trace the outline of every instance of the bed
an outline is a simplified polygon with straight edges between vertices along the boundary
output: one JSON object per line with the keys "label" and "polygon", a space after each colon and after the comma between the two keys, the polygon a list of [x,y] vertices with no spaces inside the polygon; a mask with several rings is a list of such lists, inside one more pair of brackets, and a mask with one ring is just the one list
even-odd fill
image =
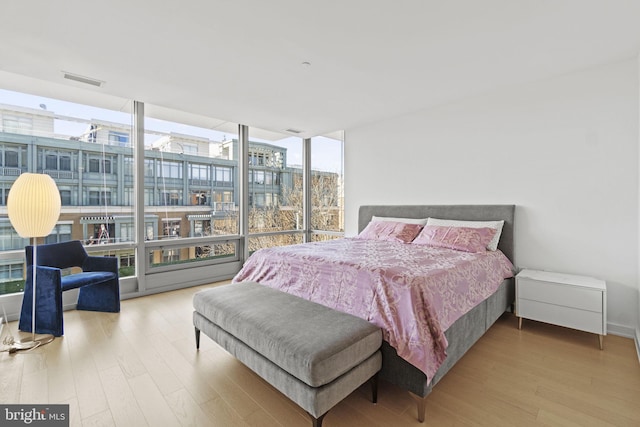
{"label": "bed", "polygon": [[[500,276],[488,278],[489,274],[469,265],[466,259],[474,254],[435,248],[436,255],[419,252],[415,245],[411,245],[346,238],[333,241],[262,250],[251,256],[233,281],[255,281],[364,318],[380,326],[384,332],[382,378],[412,393],[418,400],[418,420],[424,421],[426,397],[445,374],[503,313],[510,308],[514,298],[513,268],[510,262],[508,272],[503,261]],[[497,251],[480,255],[484,264],[497,263],[500,257],[513,261],[513,239],[514,205],[399,205],[395,206],[362,206],[359,210],[358,226],[361,233],[374,217],[433,218],[477,221],[504,220]],[[432,277],[422,276],[422,260],[433,256],[438,269],[437,280],[452,284],[464,277],[470,288],[453,295],[453,303],[440,304],[439,286]],[[398,254],[394,261],[384,251],[391,250]],[[396,288],[407,289],[408,297],[403,296]],[[422,289],[429,287],[433,290],[428,294]],[[456,263],[456,269],[447,267]],[[329,283],[341,285],[328,287]],[[436,309],[438,314],[429,314]]]}

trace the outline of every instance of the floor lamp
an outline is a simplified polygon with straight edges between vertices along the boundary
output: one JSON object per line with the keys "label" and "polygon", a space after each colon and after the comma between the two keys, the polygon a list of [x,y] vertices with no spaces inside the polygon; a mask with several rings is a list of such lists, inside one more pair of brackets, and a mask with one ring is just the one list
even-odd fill
{"label": "floor lamp", "polygon": [[33,280],[32,305],[32,342],[20,342],[21,349],[32,348],[51,341],[54,337],[36,340],[36,296],[37,238],[49,236],[59,217],[61,208],[61,200],[59,191],[55,182],[50,176],[45,174],[23,173],[14,182],[9,192],[7,200],[7,209],[10,222],[20,237],[32,239],[33,249],[32,276]]}

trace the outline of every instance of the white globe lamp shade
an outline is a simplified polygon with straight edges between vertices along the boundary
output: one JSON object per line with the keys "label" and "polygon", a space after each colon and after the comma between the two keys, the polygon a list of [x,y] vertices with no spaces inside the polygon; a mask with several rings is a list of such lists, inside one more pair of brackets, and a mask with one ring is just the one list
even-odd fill
{"label": "white globe lamp shade", "polygon": [[24,238],[44,237],[50,234],[60,215],[61,205],[60,193],[55,182],[50,176],[45,174],[23,173],[14,182],[8,194],[7,205],[8,216],[12,225],[19,235]]}

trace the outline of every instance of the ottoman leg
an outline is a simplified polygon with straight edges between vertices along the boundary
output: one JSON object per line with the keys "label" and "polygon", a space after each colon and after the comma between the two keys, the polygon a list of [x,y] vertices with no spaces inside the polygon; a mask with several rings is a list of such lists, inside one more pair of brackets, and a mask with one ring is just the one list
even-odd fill
{"label": "ottoman leg", "polygon": [[195,328],[195,335],[196,345],[196,349],[199,349],[200,343],[200,333],[201,331],[197,328]]}
{"label": "ottoman leg", "polygon": [[371,384],[372,398],[372,403],[377,404],[378,386],[378,373],[377,373],[370,379]]}
{"label": "ottoman leg", "polygon": [[312,427],[322,427],[323,418],[325,417],[326,413],[317,418],[310,414],[309,414],[312,419]]}

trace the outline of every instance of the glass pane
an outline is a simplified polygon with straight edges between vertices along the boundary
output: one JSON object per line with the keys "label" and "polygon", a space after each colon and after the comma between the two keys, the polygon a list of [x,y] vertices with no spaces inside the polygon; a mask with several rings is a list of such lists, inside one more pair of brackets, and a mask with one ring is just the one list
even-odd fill
{"label": "glass pane", "polygon": [[250,254],[259,249],[280,246],[291,245],[303,243],[303,234],[297,234],[267,235],[261,236],[251,236],[248,238],[249,246],[249,252]]}
{"label": "glass pane", "polygon": [[[74,239],[88,243],[97,239],[104,244],[122,241],[115,224],[128,218],[133,219],[132,203],[124,197],[128,188],[132,189],[133,181],[119,176],[119,165],[124,165],[133,152],[130,136],[132,119],[130,102],[122,101],[122,110],[118,111],[56,99],[0,89],[0,160],[0,203],[5,209],[9,190],[19,175],[26,172],[48,174],[55,180],[59,190],[63,207],[58,224],[47,237],[39,239],[39,243],[58,242]],[[0,282],[11,280],[23,280],[24,248],[28,241],[19,237],[6,216],[0,219],[0,264],[10,267],[10,271],[0,276]],[[95,231],[102,223],[109,232],[108,236],[99,236]],[[121,136],[117,144],[109,139],[110,132],[116,132]]]}
{"label": "glass pane", "polygon": [[339,139],[325,136],[315,137],[311,139],[311,202],[312,206],[311,221],[311,229],[338,232],[344,232],[343,181],[343,140],[341,134]]}
{"label": "glass pane", "polygon": [[343,237],[343,235],[324,234],[320,233],[318,234],[314,233],[311,237],[311,241],[314,242],[318,242],[331,240],[338,239]]}
{"label": "glass pane", "polygon": [[230,241],[211,244],[205,244],[197,246],[178,246],[170,248],[154,249],[149,250],[150,267],[154,268],[178,264],[183,264],[211,260],[220,262],[233,261],[238,259],[237,246],[237,241]]}
{"label": "glass pane", "polygon": [[[213,119],[170,110],[145,104],[145,126],[144,195],[147,226],[146,234],[147,240],[177,239],[185,237],[204,237],[216,235],[237,235],[239,231],[238,212],[237,152],[238,142],[238,125]],[[179,250],[152,251],[151,265],[156,266],[200,259],[191,253],[187,247]]]}
{"label": "glass pane", "polygon": [[[301,230],[303,226],[303,218],[302,205],[303,200],[302,173],[302,139],[300,138],[254,128],[249,128],[249,151],[248,155],[249,167],[249,233],[262,233],[295,230]],[[286,245],[299,241],[297,236],[292,239],[292,235],[276,235],[263,239],[250,239],[250,250],[257,249],[260,241],[264,241],[264,247]]]}
{"label": "glass pane", "polygon": [[86,247],[89,254],[93,256],[114,256],[118,258],[119,266],[119,277],[121,278],[135,275],[135,253],[134,249],[104,250],[100,250],[99,247]]}
{"label": "glass pane", "polygon": [[0,260],[0,295],[14,293],[23,292],[24,290],[23,268],[24,268],[23,262],[7,264],[4,264],[4,260]]}

